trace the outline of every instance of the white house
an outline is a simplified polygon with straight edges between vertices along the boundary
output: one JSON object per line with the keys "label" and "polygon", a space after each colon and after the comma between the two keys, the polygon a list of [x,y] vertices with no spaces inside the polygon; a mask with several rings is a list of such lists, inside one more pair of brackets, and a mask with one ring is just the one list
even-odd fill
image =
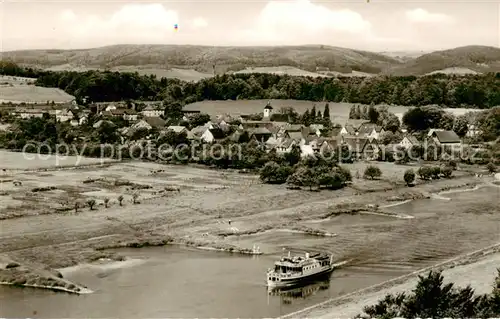
{"label": "white house", "polygon": [[38,118],[42,118],[44,113],[44,111],[39,109],[19,109],[14,112],[16,116],[20,117],[21,119]]}
{"label": "white house", "polygon": [[71,121],[74,117],[74,115],[72,111],[68,109],[65,109],[61,110],[56,110],[56,120],[60,122],[64,122]]}
{"label": "white house", "polygon": [[263,113],[263,119],[266,120],[270,120],[270,119],[272,115],[273,109],[271,105],[271,104],[270,100],[264,108]]}
{"label": "white house", "polygon": [[155,108],[153,105],[147,105],[141,112],[141,114],[145,117],[160,117],[164,112],[164,110]]}
{"label": "white house", "polygon": [[411,135],[406,135],[399,144],[402,147],[406,149],[408,149],[412,147],[421,145],[421,144],[417,139],[416,137]]}
{"label": "white house", "polygon": [[277,153],[287,153],[291,151],[294,145],[297,145],[297,143],[295,140],[289,139],[284,139],[280,144],[276,146],[276,149]]}
{"label": "white house", "polygon": [[136,121],[138,118],[138,114],[135,110],[129,109],[125,109],[123,113],[123,119],[129,121]]}
{"label": "white house", "polygon": [[215,141],[215,138],[211,131],[207,128],[201,136],[200,139],[205,142],[207,143],[211,143]]}
{"label": "white house", "polygon": [[476,125],[472,124],[468,124],[467,127],[467,131],[466,136],[469,137],[475,137],[481,134],[482,132]]}

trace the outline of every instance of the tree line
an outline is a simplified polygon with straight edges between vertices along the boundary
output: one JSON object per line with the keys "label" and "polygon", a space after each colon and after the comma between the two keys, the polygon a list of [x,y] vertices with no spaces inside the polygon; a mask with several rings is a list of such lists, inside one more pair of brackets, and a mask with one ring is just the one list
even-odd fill
{"label": "tree line", "polygon": [[154,75],[141,75],[134,73],[103,71],[94,70],[85,72],[65,71],[46,71],[20,67],[13,63],[4,61],[0,65],[0,74],[5,75],[31,77],[37,78],[36,85],[59,88],[76,97],[79,102],[99,102],[129,100],[175,100],[185,104],[206,100],[271,99],[286,99],[356,103],[367,104],[388,104],[408,106],[419,106],[435,104],[440,106],[459,107],[490,108],[500,104],[500,73],[479,75],[445,75],[441,74],[417,77],[413,76],[387,76],[320,78],[267,74],[226,74],[193,82],[187,82],[176,79],[158,78]]}

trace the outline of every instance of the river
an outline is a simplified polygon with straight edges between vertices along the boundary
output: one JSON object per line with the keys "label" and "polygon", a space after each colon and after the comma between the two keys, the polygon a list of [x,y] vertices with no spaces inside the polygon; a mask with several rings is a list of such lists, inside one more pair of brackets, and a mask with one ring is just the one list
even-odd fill
{"label": "river", "polygon": [[[0,317],[49,317],[53,318],[84,317],[102,318],[107,317],[133,318],[190,317],[277,317],[312,305],[410,272],[466,252],[481,248],[499,241],[499,216],[485,212],[471,212],[469,208],[474,207],[474,203],[497,201],[498,189],[484,188],[477,191],[442,195],[453,200],[432,199],[414,201],[390,208],[395,212],[403,212],[417,217],[413,219],[399,219],[373,215],[339,216],[319,223],[322,228],[338,234],[338,237],[326,238],[281,232],[245,236],[235,239],[243,244],[259,243],[264,251],[269,254],[258,256],[248,256],[200,250],[178,246],[171,246],[136,249],[119,249],[120,253],[129,257],[128,261],[95,265],[84,265],[62,270],[65,278],[81,283],[92,289],[95,293],[81,296],[35,289],[0,286]],[[355,258],[354,262],[347,267],[333,271],[330,281],[322,282],[285,294],[269,295],[265,286],[265,272],[281,254],[284,248],[293,247],[297,252],[316,249],[329,249],[340,259]]]}

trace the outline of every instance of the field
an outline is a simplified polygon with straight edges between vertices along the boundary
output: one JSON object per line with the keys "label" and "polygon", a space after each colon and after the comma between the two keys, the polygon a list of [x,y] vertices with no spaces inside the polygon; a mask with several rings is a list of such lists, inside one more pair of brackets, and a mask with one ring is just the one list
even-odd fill
{"label": "field", "polygon": [[[236,101],[202,101],[186,105],[185,108],[191,110],[200,110],[211,115],[228,114],[235,115],[261,113],[268,100],[238,100]],[[302,101],[296,100],[272,100],[272,105],[276,113],[282,107],[292,107],[300,114],[316,105],[316,109],[323,112],[325,102]],[[333,122],[343,124],[348,119],[350,108],[354,105],[359,104],[345,103],[329,103],[330,112],[330,116]],[[403,115],[410,107],[400,106],[390,106],[388,109],[401,119]],[[456,108],[446,108],[445,110],[455,115],[460,115],[470,111],[481,111],[476,109]]]}
{"label": "field", "polygon": [[4,102],[21,103],[45,103],[48,101],[53,101],[56,103],[65,103],[70,102],[75,98],[71,95],[70,95],[59,89],[42,87],[31,85],[0,85],[0,103]]}
{"label": "field", "polygon": [[322,77],[328,77],[325,75],[318,73],[311,72],[299,69],[295,67],[287,66],[281,66],[279,67],[261,67],[249,68],[239,71],[233,73],[237,74],[258,73],[264,73],[282,75],[286,74],[292,76],[299,76]]}

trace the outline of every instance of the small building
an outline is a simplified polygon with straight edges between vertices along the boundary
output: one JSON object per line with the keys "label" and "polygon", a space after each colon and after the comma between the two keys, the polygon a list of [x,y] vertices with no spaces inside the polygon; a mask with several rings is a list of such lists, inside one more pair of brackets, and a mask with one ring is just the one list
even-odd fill
{"label": "small building", "polygon": [[297,143],[295,140],[289,139],[283,139],[276,147],[277,154],[278,153],[289,153],[292,149],[293,147],[297,145]]}
{"label": "small building", "polygon": [[176,134],[180,134],[184,133],[186,134],[188,133],[188,129],[184,126],[171,126],[167,127],[167,130],[170,130],[176,133]]}
{"label": "small building", "polygon": [[380,150],[377,143],[375,139],[371,139],[362,137],[354,136],[343,136],[343,144],[347,146],[351,154],[354,158],[359,159],[363,158],[369,160],[376,159]]}
{"label": "small building", "polygon": [[248,131],[250,138],[250,139],[254,139],[259,142],[265,142],[272,136],[272,132],[268,130],[268,129],[264,127],[259,127],[261,128],[257,128],[249,129]]}
{"label": "small building", "polygon": [[481,130],[476,126],[478,125],[472,124],[467,124],[467,131],[466,136],[471,138],[476,137],[482,134],[482,130]]}
{"label": "small building", "polygon": [[409,149],[416,146],[421,146],[421,144],[415,136],[411,135],[407,135],[405,136],[404,136],[400,143],[398,145],[406,149]]}
{"label": "small building", "polygon": [[159,117],[164,114],[164,110],[160,108],[158,108],[151,104],[148,104],[141,112],[141,114],[145,117]]}
{"label": "small building", "polygon": [[12,114],[22,119],[38,118],[42,118],[44,113],[47,113],[47,111],[40,109],[28,109],[18,108],[20,109],[16,109]]}
{"label": "small building", "polygon": [[384,129],[380,126],[373,123],[364,123],[359,127],[358,131],[358,135],[361,136],[373,139],[379,139],[380,135],[384,133]]}
{"label": "small building", "polygon": [[437,131],[435,130],[429,138],[429,141],[434,144],[440,146],[461,146],[461,140],[457,134],[453,131],[449,130],[441,130]]}

